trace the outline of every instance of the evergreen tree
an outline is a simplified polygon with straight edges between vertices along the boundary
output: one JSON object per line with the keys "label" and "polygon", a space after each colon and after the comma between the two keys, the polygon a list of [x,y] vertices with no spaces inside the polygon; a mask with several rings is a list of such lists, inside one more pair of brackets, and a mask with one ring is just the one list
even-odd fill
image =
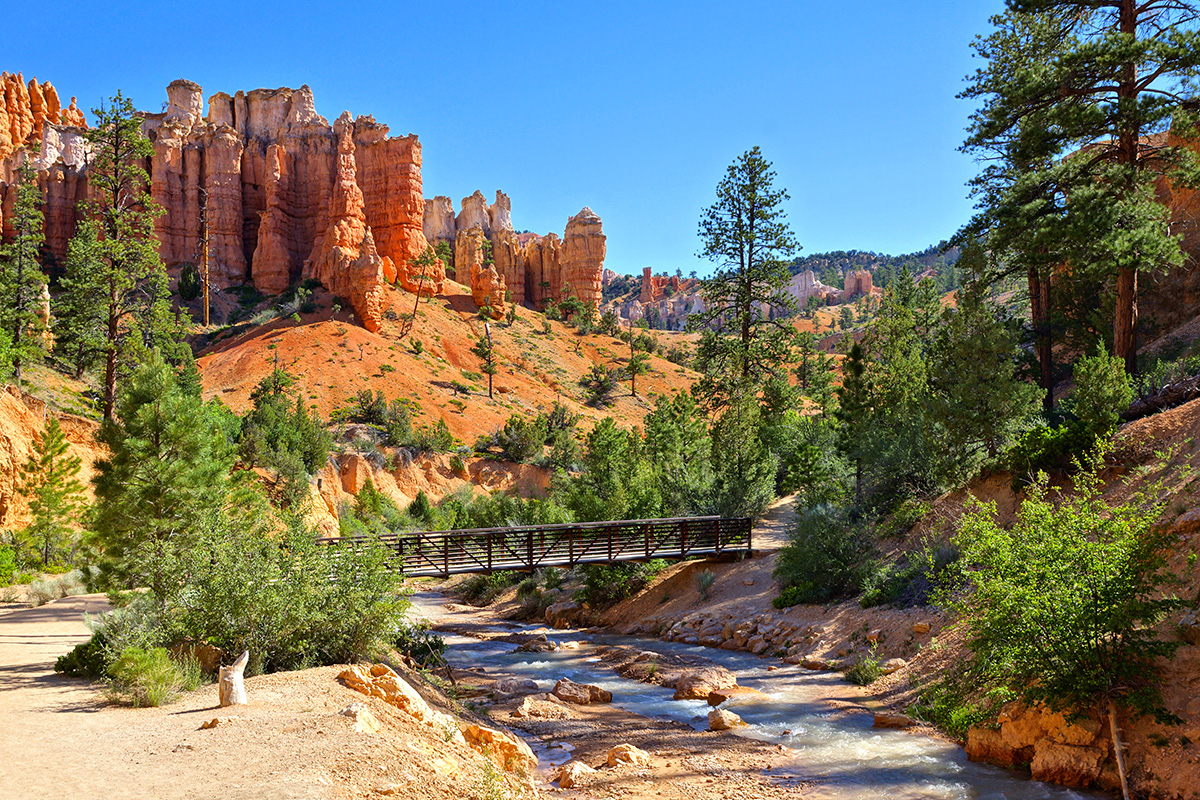
{"label": "evergreen tree", "polygon": [[[717,201],[703,214],[698,231],[703,243],[701,255],[719,265],[712,277],[701,280],[700,292],[705,302],[705,310],[688,318],[689,328],[704,331],[697,353],[696,366],[703,374],[695,390],[706,405],[716,408],[727,405],[735,394],[756,390],[763,381],[790,361],[793,329],[787,314],[795,311],[795,302],[785,288],[791,276],[785,259],[798,249],[781,206],[790,196],[774,186],[775,173],[756,147],[740,156],[727,170],[717,189]],[[783,314],[772,319],[771,309]]]}
{"label": "evergreen tree", "polygon": [[851,347],[847,358],[842,364],[842,381],[836,392],[838,404],[835,414],[838,424],[838,444],[841,451],[853,463],[855,476],[855,504],[861,506],[863,497],[864,462],[868,443],[866,434],[869,429],[870,395],[866,375],[866,363],[862,347],[857,341]]}
{"label": "evergreen tree", "polygon": [[797,384],[801,394],[815,401],[825,414],[831,408],[833,396],[833,387],[836,365],[833,359],[816,347],[817,337],[812,332],[800,332],[797,337],[797,360],[793,373],[797,380]]}
{"label": "evergreen tree", "polygon": [[179,571],[182,553],[193,546],[203,519],[224,512],[233,454],[214,409],[180,389],[176,373],[154,349],[124,385],[112,419],[104,420],[97,440],[108,448],[110,457],[96,461],[95,491],[94,544],[99,553],[103,584],[113,588],[147,587],[161,599],[187,580]]}
{"label": "evergreen tree", "polygon": [[948,310],[931,349],[929,368],[932,414],[945,431],[944,459],[961,475],[964,469],[974,465],[980,450],[994,460],[1018,431],[1020,425],[1035,415],[1038,403],[1038,387],[1017,378],[1018,351],[1014,324],[998,316],[1001,311],[988,302],[985,287],[977,282],[958,292],[958,310]]}
{"label": "evergreen tree", "polygon": [[490,330],[490,324],[485,322],[485,336],[479,338],[471,349],[471,353],[480,358],[480,370],[488,376],[488,397],[493,399],[493,378],[498,370],[498,361]]}
{"label": "evergreen tree", "polygon": [[1046,197],[1041,187],[1050,184],[1054,195],[1071,198],[1065,207],[1063,251],[1074,268],[1098,273],[1114,283],[1113,347],[1131,373],[1136,366],[1137,274],[1183,264],[1179,238],[1170,234],[1165,206],[1155,201],[1155,180],[1163,176],[1190,184],[1200,177],[1200,163],[1192,149],[1157,137],[1173,126],[1185,132],[1195,120],[1191,99],[1191,82],[1200,72],[1200,35],[1195,4],[1181,0],[1007,0],[1007,12],[993,19],[998,34],[976,42],[976,49],[990,63],[976,74],[965,96],[984,100],[974,117],[966,149],[1010,151],[1015,180],[1034,188],[1021,197]]}
{"label": "evergreen tree", "polygon": [[663,396],[659,397],[653,409],[645,418],[645,455],[655,470],[663,505],[663,513],[672,516],[680,516],[698,512],[703,498],[709,494],[713,479],[711,462],[712,444],[705,419],[691,394],[681,391],[670,398]]}
{"label": "evergreen tree", "polygon": [[734,397],[712,428],[712,459],[714,478],[709,504],[710,513],[728,517],[748,516],[757,520],[775,498],[777,459],[765,446],[760,435],[762,422],[759,408],[754,396],[748,394]]}
{"label": "evergreen tree", "polygon": [[104,335],[106,290],[101,269],[101,256],[96,223],[92,220],[82,220],[69,243],[64,277],[61,281],[62,292],[54,299],[54,352],[58,359],[73,366],[76,379],[102,361],[106,350],[106,343]]}
{"label": "evergreen tree", "polygon": [[154,154],[152,145],[141,132],[141,117],[135,113],[132,103],[118,92],[107,108],[93,109],[98,124],[85,133],[94,153],[88,170],[92,198],[86,205],[87,213],[97,221],[98,231],[93,251],[96,259],[88,261],[97,268],[96,282],[103,285],[103,328],[105,373],[103,395],[104,419],[111,419],[116,408],[118,375],[133,321],[140,323],[140,339],[145,346],[160,345],[164,326],[169,322],[165,273],[153,234],[154,219],[164,212],[149,196],[150,179],[141,165]]}
{"label": "evergreen tree", "polygon": [[41,198],[35,174],[27,159],[18,169],[15,190],[16,198],[9,221],[14,231],[13,239],[0,249],[0,327],[7,333],[11,349],[11,362],[15,382],[19,387],[22,377],[22,366],[40,358],[44,354],[43,323],[38,312],[47,285],[40,261],[40,250],[44,241],[43,228],[43,215],[39,207]]}
{"label": "evergreen tree", "polygon": [[637,337],[630,336],[630,356],[625,369],[630,378],[631,384],[631,395],[637,398],[636,381],[637,376],[645,373],[649,371],[649,354],[639,351],[636,346],[637,341]]}
{"label": "evergreen tree", "polygon": [[18,536],[24,548],[34,551],[43,567],[63,566],[72,563],[76,542],[78,522],[85,502],[83,485],[77,479],[81,464],[79,456],[68,456],[69,444],[55,416],[50,416],[42,434],[35,444],[34,451],[20,471],[19,493],[28,498],[32,521]]}

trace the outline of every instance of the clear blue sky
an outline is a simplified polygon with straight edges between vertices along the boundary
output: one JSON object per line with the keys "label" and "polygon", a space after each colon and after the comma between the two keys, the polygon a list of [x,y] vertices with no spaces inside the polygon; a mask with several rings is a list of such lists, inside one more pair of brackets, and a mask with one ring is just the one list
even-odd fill
{"label": "clear blue sky", "polygon": [[52,14],[8,14],[2,68],[47,80],[88,109],[119,89],[148,111],[162,107],[167,82],[187,77],[213,92],[310,84],[318,110],[332,121],[342,110],[372,114],[397,134],[418,133],[423,144],[425,194],[461,198],[480,188],[490,199],[498,187],[511,195],[515,228],[562,233],[567,218],[587,204],[602,216],[608,239],[608,266],[620,272],[707,270],[697,254],[697,222],[726,166],[743,151],[758,144],[791,194],[787,214],[805,254],[846,248],[898,253],[920,249],[951,234],[971,213],[965,185],[977,166],[957,151],[971,107],[955,97],[975,63],[968,45],[1003,1],[786,0],[782,2],[491,2],[451,5],[425,0],[419,3],[396,2],[263,4],[216,2],[179,6],[144,3],[57,3]]}

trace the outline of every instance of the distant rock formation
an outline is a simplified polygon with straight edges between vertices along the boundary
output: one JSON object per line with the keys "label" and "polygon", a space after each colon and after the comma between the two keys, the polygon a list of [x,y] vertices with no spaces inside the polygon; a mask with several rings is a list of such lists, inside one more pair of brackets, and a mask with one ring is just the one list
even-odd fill
{"label": "distant rock formation", "polygon": [[869,296],[874,292],[872,272],[865,270],[853,270],[846,273],[844,281],[844,289],[841,295],[840,302],[847,302],[859,296]]}
{"label": "distant rock formation", "polygon": [[353,124],[347,111],[334,125],[338,136],[338,154],[336,178],[330,205],[330,225],[318,241],[303,268],[303,277],[318,279],[330,292],[347,298],[368,330],[378,331],[382,324],[382,300],[385,268],[366,220],[364,195],[357,183]]}
{"label": "distant rock formation", "polygon": [[[168,266],[200,261],[203,221],[207,218],[211,276],[217,288],[248,282],[267,293],[280,293],[303,275],[306,261],[331,255],[323,240],[346,220],[333,215],[334,195],[343,178],[339,140],[350,140],[353,178],[362,205],[352,216],[361,215],[364,231],[357,241],[342,241],[347,269],[360,258],[367,227],[385,276],[399,276],[398,265],[404,265],[426,248],[420,145],[416,136],[388,137],[388,128],[366,115],[351,120],[347,113],[338,132],[317,112],[308,86],[211,95],[206,117],[201,86],[181,79],[167,87],[167,111],[143,114],[143,129],[155,148],[148,167],[151,195],[167,212],[154,223],[160,254]],[[74,104],[62,110],[52,87],[5,74],[0,80],[0,196],[7,216],[11,213],[10,184],[24,144],[40,142],[41,148],[34,160],[45,199],[47,247],[62,260],[78,218],[77,202],[87,197],[86,146],[77,127],[84,119]],[[359,287],[358,295],[371,296],[371,287]],[[360,263],[357,274],[372,273]]]}
{"label": "distant rock formation", "polygon": [[469,283],[473,300],[479,308],[489,307],[493,318],[499,319],[504,316],[506,287],[504,280],[495,267],[494,263],[484,263],[484,244],[487,240],[480,225],[477,224],[466,230],[459,231],[455,247],[455,257],[456,269],[461,277],[464,272],[469,276]]}
{"label": "distant rock formation", "polygon": [[423,227],[426,239],[431,242],[446,241],[454,245],[457,280],[468,282],[473,255],[465,258],[458,253],[458,240],[464,232],[477,228],[492,245],[495,270],[504,283],[514,302],[542,307],[551,300],[559,301],[571,295],[598,308],[602,299],[603,264],[606,252],[606,240],[599,215],[587,208],[568,220],[564,238],[555,235],[517,234],[513,228],[510,198],[500,190],[496,192],[495,202],[488,204],[481,190],[462,200],[459,212],[456,217],[450,197],[440,196],[426,200]]}

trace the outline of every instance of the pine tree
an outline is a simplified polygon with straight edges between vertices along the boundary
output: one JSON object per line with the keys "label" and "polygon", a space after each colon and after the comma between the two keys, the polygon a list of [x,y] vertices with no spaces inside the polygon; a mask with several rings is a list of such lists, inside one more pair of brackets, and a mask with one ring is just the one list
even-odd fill
{"label": "pine tree", "polygon": [[976,463],[979,450],[994,460],[1018,431],[1020,424],[1031,418],[1037,411],[1039,391],[1037,387],[1018,378],[1018,350],[1014,324],[998,315],[1003,312],[988,301],[985,286],[973,283],[958,293],[958,310],[948,310],[931,349],[929,368],[932,416],[946,432],[944,459],[960,472]]}
{"label": "pine tree", "polygon": [[71,563],[76,543],[78,522],[84,506],[84,488],[77,478],[82,461],[76,456],[68,456],[69,444],[56,417],[50,416],[42,434],[35,444],[34,451],[20,471],[19,493],[28,498],[32,521],[18,536],[24,547],[36,553],[43,567],[63,566]]}
{"label": "pine tree", "polygon": [[15,382],[19,387],[22,377],[22,366],[41,358],[44,353],[43,322],[38,312],[47,285],[40,259],[40,250],[44,241],[43,228],[43,215],[39,207],[41,197],[34,171],[27,159],[18,169],[15,191],[16,198],[9,222],[15,233],[13,239],[0,250],[0,326],[7,334],[11,348],[12,368]]}
{"label": "pine tree", "polygon": [[870,391],[866,376],[866,363],[862,347],[857,341],[851,347],[847,358],[842,364],[842,381],[836,392],[838,406],[835,415],[838,422],[838,445],[843,454],[853,463],[855,472],[855,504],[861,506],[863,497],[865,448],[867,442],[865,434],[870,424],[869,415],[871,410]]}
{"label": "pine tree", "polygon": [[104,420],[97,439],[109,449],[110,457],[96,461],[95,491],[94,544],[99,553],[103,581],[111,588],[149,587],[157,598],[164,598],[187,578],[179,573],[182,553],[193,545],[204,519],[224,511],[232,460],[231,447],[212,409],[180,389],[176,373],[155,349],[124,384],[112,419]]}
{"label": "pine tree", "polygon": [[485,336],[479,338],[471,349],[471,353],[480,358],[480,370],[488,376],[488,397],[493,399],[493,378],[498,370],[498,361],[490,330],[490,324],[485,322]]}
{"label": "pine tree", "polygon": [[733,397],[723,413],[713,426],[711,436],[714,479],[709,502],[709,513],[730,517],[747,516],[757,520],[774,499],[778,461],[765,446],[760,435],[762,424],[761,414],[754,395],[745,394]]}
{"label": "pine tree", "polygon": [[817,348],[815,334],[808,332],[801,332],[797,337],[797,360],[793,373],[797,380],[798,387],[802,395],[815,401],[822,410],[826,414],[832,406],[834,377],[836,366],[833,359]]}
{"label": "pine tree", "polygon": [[[707,308],[689,318],[689,328],[703,331],[695,363],[704,376],[696,385],[697,394],[711,408],[725,407],[735,395],[753,390],[790,361],[793,329],[786,313],[795,311],[795,302],[785,287],[791,276],[785,259],[798,249],[781,206],[790,196],[774,186],[775,173],[756,146],[732,163],[717,188],[717,201],[704,212],[698,231],[704,246],[700,255],[719,265],[713,276],[701,281],[700,291]],[[772,319],[771,309],[784,313]]]}
{"label": "pine tree", "polygon": [[98,124],[84,134],[92,147],[93,159],[89,167],[89,184],[93,199],[86,204],[87,213],[97,221],[98,232],[91,262],[98,271],[96,282],[103,285],[103,328],[105,372],[103,394],[104,419],[111,419],[115,411],[118,375],[134,321],[139,324],[142,344],[148,347],[163,343],[164,329],[169,323],[165,274],[153,234],[154,219],[164,212],[149,196],[150,179],[141,164],[153,155],[153,147],[141,132],[141,120],[130,101],[118,92],[107,108],[93,109]]}
{"label": "pine tree", "polygon": [[73,366],[76,379],[83,377],[84,372],[102,362],[106,349],[106,344],[103,332],[106,320],[104,309],[107,295],[100,266],[100,251],[95,220],[82,220],[69,243],[64,276],[61,281],[62,290],[54,300],[54,353],[58,359]]}
{"label": "pine tree", "polygon": [[1073,268],[1099,274],[1114,283],[1113,350],[1131,372],[1136,368],[1137,274],[1183,264],[1179,238],[1170,233],[1166,208],[1155,200],[1156,179],[1164,176],[1190,184],[1200,177],[1200,161],[1185,143],[1176,144],[1163,136],[1172,127],[1189,135],[1195,119],[1189,83],[1200,73],[1200,32],[1196,31],[1197,5],[1181,0],[1008,0],[1006,13],[994,18],[998,33],[975,44],[988,63],[964,95],[984,100],[973,119],[967,150],[1007,152],[1015,181],[1032,188],[1023,197],[1066,197],[1062,251]]}
{"label": "pine tree", "polygon": [[637,343],[638,337],[632,336],[632,330],[629,342],[630,350],[630,356],[625,369],[630,378],[631,384],[631,395],[637,398],[636,381],[637,376],[649,372],[649,356],[646,352],[638,350]]}

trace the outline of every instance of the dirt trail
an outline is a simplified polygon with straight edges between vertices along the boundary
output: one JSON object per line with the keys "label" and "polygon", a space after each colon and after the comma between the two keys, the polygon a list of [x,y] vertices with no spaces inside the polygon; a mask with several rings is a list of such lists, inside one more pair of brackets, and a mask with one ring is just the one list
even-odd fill
{"label": "dirt trail", "polygon": [[777,550],[788,544],[789,534],[796,520],[795,507],[796,495],[790,495],[778,499],[770,506],[764,515],[754,527],[752,533],[752,543],[755,551],[768,551]]}
{"label": "dirt trail", "polygon": [[[276,751],[244,747],[246,738],[276,738],[278,734],[255,724],[258,710],[238,711],[243,720],[233,724],[240,735],[215,737],[198,730],[200,723],[217,715],[216,688],[212,684],[169,706],[157,709],[131,709],[104,705],[102,692],[82,681],[53,673],[54,659],[90,636],[81,615],[104,611],[108,605],[103,595],[87,595],[64,599],[41,607],[0,611],[0,739],[0,797],[69,797],[78,800],[126,800],[202,798],[321,798],[331,796],[330,782],[295,755],[304,749],[289,747]],[[266,700],[267,691],[259,691],[258,700]]]}

